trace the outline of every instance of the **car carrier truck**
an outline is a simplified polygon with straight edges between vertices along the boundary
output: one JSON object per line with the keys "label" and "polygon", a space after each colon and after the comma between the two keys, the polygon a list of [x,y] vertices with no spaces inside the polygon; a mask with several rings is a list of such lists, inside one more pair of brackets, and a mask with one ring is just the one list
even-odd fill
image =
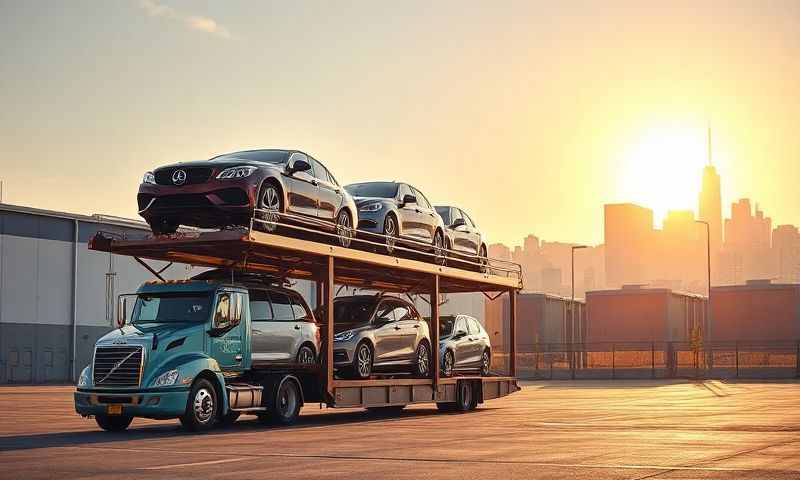
{"label": "car carrier truck", "polygon": [[[496,261],[485,271],[472,271],[459,265],[448,266],[361,249],[335,246],[317,240],[262,232],[252,226],[248,229],[174,234],[134,240],[99,233],[89,242],[89,249],[133,257],[159,279],[140,286],[136,296],[195,294],[203,300],[184,311],[187,319],[146,328],[125,324],[127,304],[122,296],[117,303],[118,328],[101,338],[94,347],[93,362],[82,371],[74,396],[75,409],[81,416],[94,417],[101,428],[112,431],[126,430],[134,417],[161,419],[179,418],[188,430],[204,430],[235,419],[242,414],[256,415],[261,419],[286,424],[294,422],[304,403],[318,403],[333,407],[356,407],[398,410],[409,404],[434,403],[444,411],[468,411],[487,400],[504,396],[519,390],[515,375],[516,295],[523,285],[519,265]],[[312,280],[316,285],[318,307],[332,305],[337,285],[402,294],[430,296],[431,302],[430,328],[432,345],[439,345],[439,298],[442,293],[469,292],[510,296],[509,364],[506,375],[441,377],[438,347],[431,350],[431,377],[376,376],[363,380],[340,379],[334,375],[333,349],[329,346],[334,332],[333,308],[320,308],[326,318],[317,319],[321,326],[319,362],[314,364],[260,362],[252,358],[248,288],[236,278],[176,281],[164,281],[147,260],[177,262],[261,275],[267,278]]]}

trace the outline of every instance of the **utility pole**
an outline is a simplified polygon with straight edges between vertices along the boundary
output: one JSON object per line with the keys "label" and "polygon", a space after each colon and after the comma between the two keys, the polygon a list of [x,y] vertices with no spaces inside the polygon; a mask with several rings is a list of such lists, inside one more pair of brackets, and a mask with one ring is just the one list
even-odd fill
{"label": "utility pole", "polygon": [[705,310],[705,314],[707,326],[706,338],[709,342],[711,339],[712,326],[711,319],[711,308],[710,310],[711,302],[711,272],[710,249],[710,227],[709,222],[701,220],[695,220],[696,223],[704,224],[706,228],[707,252],[707,283],[708,289],[706,306]]}

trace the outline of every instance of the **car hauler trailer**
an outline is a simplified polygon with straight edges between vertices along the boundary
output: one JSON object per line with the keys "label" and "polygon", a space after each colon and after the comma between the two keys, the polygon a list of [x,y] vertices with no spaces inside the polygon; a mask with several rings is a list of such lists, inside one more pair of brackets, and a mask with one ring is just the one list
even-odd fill
{"label": "car hauler trailer", "polygon": [[[488,267],[475,271],[356,249],[331,245],[318,241],[263,232],[252,227],[248,229],[185,233],[133,240],[98,233],[88,244],[92,250],[133,257],[158,278],[160,273],[148,264],[148,260],[175,262],[242,272],[263,274],[264,278],[301,279],[316,282],[317,301],[326,318],[316,319],[323,326],[319,365],[267,365],[250,358],[248,314],[244,316],[239,341],[215,339],[213,322],[196,347],[167,354],[173,342],[166,346],[157,336],[125,335],[120,325],[119,335],[97,341],[93,363],[84,370],[75,393],[76,411],[85,416],[96,416],[101,427],[110,430],[126,429],[132,417],[179,418],[190,429],[204,429],[246,413],[282,423],[293,423],[303,403],[323,403],[330,407],[399,408],[414,403],[436,403],[441,410],[469,411],[485,400],[501,397],[519,390],[515,376],[516,295],[522,286],[521,269],[515,264],[482,259]],[[364,381],[335,378],[332,342],[334,331],[333,301],[337,285],[404,294],[430,295],[431,366],[431,378],[373,377]],[[439,303],[440,293],[479,292],[510,297],[510,360],[506,375],[440,377],[439,340]],[[136,378],[129,385],[103,388],[97,383],[99,364],[105,357],[98,353],[102,341],[104,354],[117,346],[129,356],[107,357],[106,375],[110,368],[128,368]],[[187,288],[188,282],[160,281],[147,286],[163,292]],[[196,414],[209,414],[208,405],[197,388],[198,382],[206,386],[206,398],[210,396],[212,417],[206,425]],[[209,343],[219,342],[216,351],[235,359],[225,366]],[[155,380],[175,372],[165,385]],[[235,273],[230,287],[235,289]],[[122,348],[132,342],[135,348]]]}

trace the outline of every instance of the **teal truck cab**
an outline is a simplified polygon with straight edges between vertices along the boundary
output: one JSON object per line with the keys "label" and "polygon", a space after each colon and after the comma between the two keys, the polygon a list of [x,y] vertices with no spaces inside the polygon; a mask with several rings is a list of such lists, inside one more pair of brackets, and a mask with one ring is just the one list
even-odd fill
{"label": "teal truck cab", "polygon": [[161,281],[144,283],[137,291],[129,321],[127,321],[127,298],[121,296],[118,308],[118,328],[96,341],[92,364],[82,370],[74,396],[75,410],[82,416],[93,416],[100,428],[116,432],[126,429],[134,417],[161,419],[179,418],[184,427],[190,430],[206,430],[218,424],[233,421],[242,413],[256,414],[261,418],[289,424],[298,414],[305,398],[318,398],[318,369],[315,363],[299,365],[293,363],[255,367],[251,347],[251,310],[249,285],[216,280]]}

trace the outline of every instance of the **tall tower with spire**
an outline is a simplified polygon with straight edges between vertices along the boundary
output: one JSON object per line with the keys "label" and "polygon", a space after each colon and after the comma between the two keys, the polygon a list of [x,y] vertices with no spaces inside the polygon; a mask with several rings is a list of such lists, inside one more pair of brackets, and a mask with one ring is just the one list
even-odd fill
{"label": "tall tower with spire", "polygon": [[709,125],[708,130],[708,143],[707,147],[708,165],[703,169],[702,186],[699,198],[699,219],[709,223],[710,231],[710,239],[712,258],[712,264],[715,263],[722,246],[722,221],[720,177],[713,165],[711,129]]}

